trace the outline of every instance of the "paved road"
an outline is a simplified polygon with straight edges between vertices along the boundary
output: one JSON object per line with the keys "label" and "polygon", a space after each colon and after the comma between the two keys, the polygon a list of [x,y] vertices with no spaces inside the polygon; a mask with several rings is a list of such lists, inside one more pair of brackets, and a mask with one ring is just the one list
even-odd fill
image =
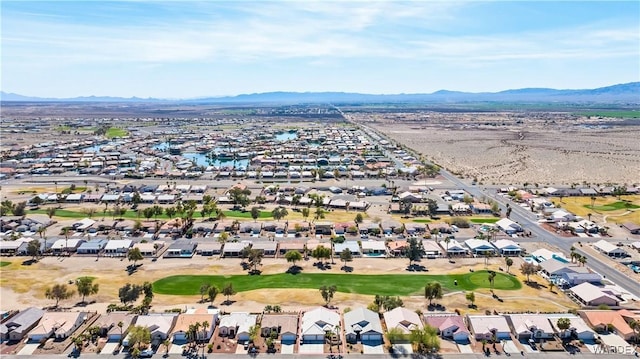
{"label": "paved road", "polygon": [[[366,359],[400,359],[404,358],[415,359],[425,358],[426,359],[458,359],[505,358],[567,359],[571,358],[580,359],[588,359],[605,357],[616,358],[632,358],[635,356],[631,353],[623,354],[608,354],[578,353],[574,355],[566,352],[541,352],[537,353],[513,354],[507,356],[503,353],[498,355],[494,354],[488,357],[482,354],[475,353],[471,354],[453,354],[419,355],[415,354],[405,355],[375,354],[367,354]],[[257,354],[251,358],[296,359],[330,359],[329,355],[320,354],[316,355],[312,354]],[[163,354],[156,354],[151,358],[190,359],[212,359],[230,357],[250,357],[247,355],[236,355],[208,354],[204,356],[196,356],[188,357],[176,354],[171,354],[167,356]],[[30,356],[2,355],[3,359],[43,358],[67,358],[67,355],[40,355]],[[82,354],[77,358],[86,359],[105,359],[107,356],[94,354]],[[355,358],[362,358],[363,354],[346,354],[342,357],[346,359]],[[113,357],[118,358],[123,358],[126,356],[122,354]]]}

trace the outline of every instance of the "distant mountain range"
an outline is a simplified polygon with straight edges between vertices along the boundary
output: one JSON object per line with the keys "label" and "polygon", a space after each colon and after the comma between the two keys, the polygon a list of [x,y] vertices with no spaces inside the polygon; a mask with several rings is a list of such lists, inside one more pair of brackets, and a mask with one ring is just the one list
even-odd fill
{"label": "distant mountain range", "polygon": [[203,103],[271,103],[301,104],[318,103],[453,103],[476,102],[507,102],[530,103],[547,103],[551,102],[568,103],[640,103],[640,81],[592,89],[584,89],[562,90],[546,88],[532,88],[514,89],[497,92],[488,92],[476,93],[442,90],[427,94],[399,94],[381,95],[339,92],[274,92],[247,94],[233,96],[170,100],[166,99],[148,98],[98,97],[94,96],[69,98],[46,98],[32,97],[11,93],[0,92],[0,101],[41,102],[140,102]]}

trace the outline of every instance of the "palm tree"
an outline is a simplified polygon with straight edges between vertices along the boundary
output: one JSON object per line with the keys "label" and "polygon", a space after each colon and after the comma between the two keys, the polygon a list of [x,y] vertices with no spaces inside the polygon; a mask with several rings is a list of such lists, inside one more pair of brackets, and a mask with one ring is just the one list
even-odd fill
{"label": "palm tree", "polygon": [[490,283],[490,287],[491,291],[493,291],[494,281],[495,283],[496,272],[492,271],[490,271],[489,274],[488,279]]}

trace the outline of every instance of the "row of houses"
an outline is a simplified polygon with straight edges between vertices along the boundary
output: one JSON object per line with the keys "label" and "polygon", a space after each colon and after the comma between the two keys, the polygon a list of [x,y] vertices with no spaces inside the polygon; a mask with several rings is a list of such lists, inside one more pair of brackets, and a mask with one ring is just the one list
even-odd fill
{"label": "row of houses", "polygon": [[[92,323],[100,329],[100,335],[110,341],[121,342],[126,347],[129,341],[128,328],[133,325],[146,327],[150,330],[152,344],[159,344],[168,338],[175,344],[183,344],[187,339],[187,333],[192,324],[208,322],[208,326],[201,326],[197,334],[198,340],[209,341],[218,327],[218,336],[233,338],[240,342],[249,341],[252,327],[259,326],[262,337],[276,336],[283,344],[294,344],[299,341],[300,345],[324,343],[328,335],[343,336],[348,343],[366,343],[372,345],[383,343],[385,332],[395,329],[404,335],[428,325],[436,329],[441,337],[464,343],[473,338],[477,340],[544,340],[574,338],[587,341],[596,338],[596,332],[607,332],[613,330],[625,340],[630,341],[638,336],[629,325],[632,321],[640,319],[640,315],[627,310],[581,310],[576,315],[564,313],[538,314],[471,315],[464,316],[454,313],[429,313],[422,315],[401,306],[381,314],[362,307],[355,308],[342,314],[324,307],[318,307],[301,313],[275,314],[268,313],[256,314],[241,312],[222,314],[216,309],[193,309],[183,313],[153,313],[145,315],[136,315],[124,312],[113,312],[102,315]],[[25,338],[34,342],[41,342],[52,337],[63,339],[71,336],[88,318],[88,312],[47,312],[31,306],[0,323],[0,334],[3,341],[19,341]],[[569,329],[562,329],[557,325],[560,318],[570,319]]]}

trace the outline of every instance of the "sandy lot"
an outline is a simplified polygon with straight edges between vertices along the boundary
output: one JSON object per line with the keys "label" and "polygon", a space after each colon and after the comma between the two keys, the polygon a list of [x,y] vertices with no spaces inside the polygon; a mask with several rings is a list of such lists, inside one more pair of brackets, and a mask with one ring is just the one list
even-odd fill
{"label": "sandy lot", "polygon": [[398,142],[424,154],[426,158],[432,160],[453,172],[461,174],[468,178],[475,178],[486,184],[513,184],[526,182],[543,184],[606,183],[632,184],[640,182],[640,148],[637,144],[637,134],[640,130],[640,126],[613,120],[605,122],[597,119],[550,113],[459,113],[449,114],[419,113],[379,113],[373,116],[369,113],[351,114],[353,120],[371,127],[387,135]]}
{"label": "sandy lot", "polygon": [[[0,304],[3,309],[23,308],[30,305],[48,306],[54,302],[43,297],[45,288],[54,283],[65,283],[78,277],[88,275],[95,277],[100,286],[99,294],[87,299],[96,302],[86,307],[91,310],[104,311],[109,303],[118,303],[117,289],[128,282],[141,284],[145,281],[153,281],[166,276],[178,274],[243,274],[239,259],[224,259],[195,256],[191,259],[159,259],[156,263],[145,259],[139,271],[130,276],[124,271],[129,262],[110,258],[80,257],[63,258],[48,257],[35,264],[28,266],[21,265],[23,258],[9,259],[13,264],[0,268]],[[536,311],[565,311],[576,306],[562,294],[552,293],[545,289],[534,289],[524,285],[520,291],[495,291],[504,302],[500,303],[486,290],[476,290],[478,308],[472,311],[482,313],[486,310],[519,311],[531,309],[530,298],[537,297]],[[298,310],[324,303],[317,290],[278,290],[270,289],[239,293],[232,297],[233,304],[222,308],[231,311],[261,311],[266,304],[279,304],[285,311]],[[407,260],[401,259],[358,258],[351,263],[355,274],[386,273],[406,273]],[[467,272],[471,269],[484,269],[483,259],[463,259],[452,265],[445,259],[423,261],[431,274]],[[198,306],[199,296],[184,296],[156,295],[153,300],[154,310],[159,311],[169,308]],[[342,308],[368,305],[373,300],[372,296],[337,293],[332,303]],[[464,312],[469,311],[463,292],[447,293],[440,302],[450,310],[458,309]],[[286,272],[288,265],[284,259],[263,259],[263,274]],[[402,298],[407,308],[427,310],[426,301],[422,296]],[[311,261],[303,262],[299,264],[305,273],[320,272]],[[492,258],[489,267],[497,271],[499,266],[505,267],[501,258]],[[80,300],[76,296],[59,304],[63,307],[72,307]],[[516,258],[511,272],[516,274],[521,261]],[[219,304],[225,299],[220,295],[213,304]],[[334,266],[330,271],[338,273],[340,266]],[[543,279],[537,278],[541,284]]]}

